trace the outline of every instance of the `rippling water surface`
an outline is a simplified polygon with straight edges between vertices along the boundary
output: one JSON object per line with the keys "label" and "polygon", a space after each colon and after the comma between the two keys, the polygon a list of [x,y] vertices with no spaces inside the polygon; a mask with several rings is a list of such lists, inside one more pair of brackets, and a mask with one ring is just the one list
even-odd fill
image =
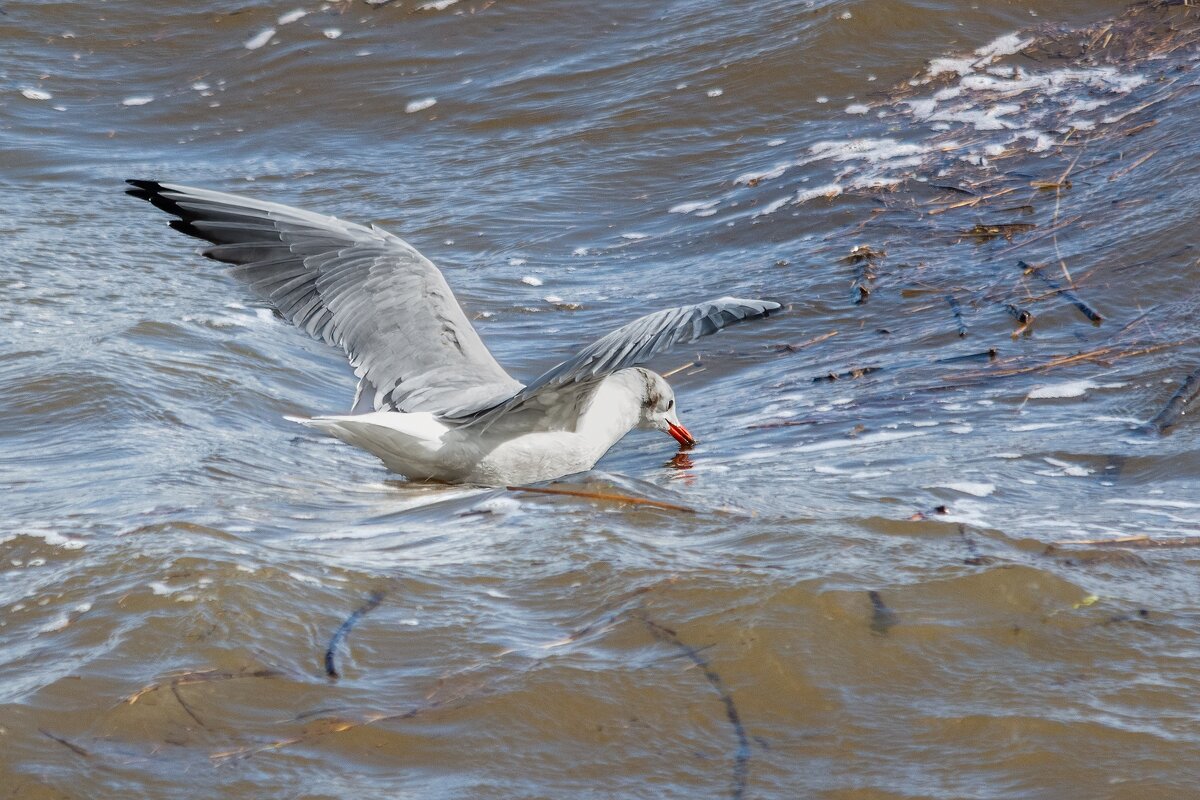
{"label": "rippling water surface", "polygon": [[[7,4],[0,19],[0,230],[6,243],[0,302],[0,797],[463,797],[1186,798],[1200,785],[1200,562],[1200,448],[1185,379],[1197,369],[1197,20],[1192,9],[1127,8],[1123,2],[650,2],[142,3],[120,2]],[[727,294],[779,298],[789,310],[662,358],[699,445],[682,463],[662,435],[634,432],[569,489],[643,496],[694,511],[403,482],[367,455],[283,419],[347,408],[354,382],[341,356],[283,324],[146,206],[121,194],[125,177],[170,180],[248,194],[386,227],[439,263],[497,358],[517,376],[531,376],[624,321],[660,307]],[[341,679],[326,677],[326,648],[356,608],[331,657]]]}

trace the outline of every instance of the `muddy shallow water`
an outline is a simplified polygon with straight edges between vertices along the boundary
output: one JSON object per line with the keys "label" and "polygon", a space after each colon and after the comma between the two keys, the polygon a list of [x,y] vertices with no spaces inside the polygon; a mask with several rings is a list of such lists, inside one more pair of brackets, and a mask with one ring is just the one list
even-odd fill
{"label": "muddy shallow water", "polygon": [[[0,20],[0,229],[7,243],[0,298],[0,797],[462,797],[1187,798],[1200,782],[1200,547],[1200,444],[1189,378],[1199,367],[1196,230],[1199,21],[1188,8],[1134,8],[1115,2],[565,3],[407,0],[390,4],[131,3],[6,5]],[[788,311],[658,359],[700,444],[682,460],[664,435],[637,431],[561,490],[640,496],[671,508],[578,497],[408,484],[362,453],[283,419],[346,409],[355,383],[341,356],[284,324],[121,186],[127,176],[171,180],[270,199],[387,227],[439,264],[494,354],[515,376],[528,378],[634,315],[724,294],[779,299]]]}

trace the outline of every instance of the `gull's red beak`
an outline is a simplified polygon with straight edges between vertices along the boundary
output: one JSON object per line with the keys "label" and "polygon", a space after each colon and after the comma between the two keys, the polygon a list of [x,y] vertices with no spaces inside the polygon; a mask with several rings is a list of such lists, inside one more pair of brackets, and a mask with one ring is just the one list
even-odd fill
{"label": "gull's red beak", "polygon": [[696,444],[696,440],[682,425],[678,425],[668,422],[668,433],[683,446],[691,446]]}

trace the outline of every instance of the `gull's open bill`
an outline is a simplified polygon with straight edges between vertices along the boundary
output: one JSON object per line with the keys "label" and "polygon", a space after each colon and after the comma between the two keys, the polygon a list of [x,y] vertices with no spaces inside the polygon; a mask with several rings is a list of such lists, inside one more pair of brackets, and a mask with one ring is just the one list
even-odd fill
{"label": "gull's open bill", "polygon": [[687,448],[696,441],[676,416],[674,393],[662,376],[637,366],[675,345],[688,343],[738,322],[767,315],[781,306],[772,301],[726,297],[651,313],[618,328],[525,385],[515,380],[496,362],[468,320],[439,270],[405,241],[377,227],[368,227],[278,204],[174,184],[131,179],[129,193],[176,217],[170,227],[213,244],[203,254],[236,267],[231,271],[308,335],[344,349],[359,380],[350,415],[295,419],[375,454],[388,468],[411,479],[501,485],[540,482],[589,469],[633,427],[662,430]]}
{"label": "gull's open bill", "polygon": [[690,447],[696,444],[696,440],[686,428],[679,424],[668,424],[668,433],[678,441],[681,446],[686,447]]}

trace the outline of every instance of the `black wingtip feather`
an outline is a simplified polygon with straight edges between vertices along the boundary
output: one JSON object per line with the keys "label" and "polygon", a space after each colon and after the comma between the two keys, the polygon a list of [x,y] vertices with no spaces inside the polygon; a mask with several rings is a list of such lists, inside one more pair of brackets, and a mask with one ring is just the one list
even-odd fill
{"label": "black wingtip feather", "polygon": [[207,239],[198,229],[193,226],[192,222],[182,219],[169,220],[169,225],[172,229],[193,237]]}
{"label": "black wingtip feather", "polygon": [[133,188],[127,189],[125,193],[136,198],[149,201],[161,190],[161,185],[154,181],[135,179],[126,179],[126,183]]}
{"label": "black wingtip feather", "polygon": [[126,183],[132,187],[126,190],[126,194],[149,202],[157,208],[171,215],[180,218],[169,222],[170,227],[187,235],[202,239],[207,238],[191,224],[197,216],[187,213],[176,201],[164,196],[165,189],[161,183],[157,181],[137,179],[126,179]]}

